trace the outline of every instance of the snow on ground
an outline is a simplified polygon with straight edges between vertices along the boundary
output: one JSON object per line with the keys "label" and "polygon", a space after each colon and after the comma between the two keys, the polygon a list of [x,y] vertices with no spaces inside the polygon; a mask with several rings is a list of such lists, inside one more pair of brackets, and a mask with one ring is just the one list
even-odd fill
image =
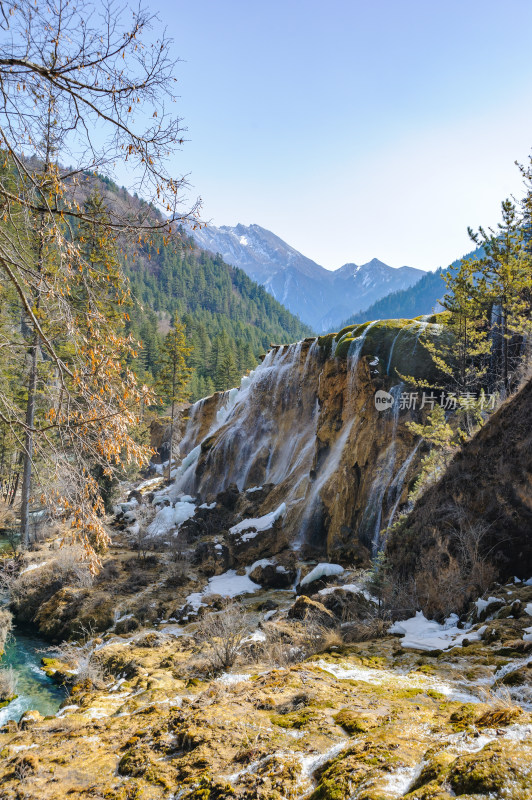
{"label": "snow on ground", "polygon": [[234,598],[243,594],[249,594],[258,591],[261,587],[250,579],[249,575],[254,565],[247,567],[245,575],[237,575],[236,570],[229,570],[225,573],[210,578],[206,587],[203,591],[190,594],[186,600],[186,604],[191,606],[195,612],[203,605],[203,599],[209,595],[218,595],[228,598]]}
{"label": "snow on ground", "polygon": [[532,603],[528,603],[525,608],[525,613],[531,616],[532,616]]}
{"label": "snow on ground", "polygon": [[351,583],[338,586],[331,586],[321,589],[318,593],[319,595],[324,596],[332,593],[337,590],[341,590],[356,594],[360,594],[364,596],[364,598],[370,602],[376,603],[379,601],[374,597],[360,584]]}
{"label": "snow on ground", "polygon": [[248,681],[252,677],[248,674],[224,673],[217,678],[216,677],[216,682],[221,683],[225,685],[233,685],[244,681]]}
{"label": "snow on ground", "polygon": [[[148,479],[142,482],[135,487],[137,491],[141,492],[146,489],[150,487],[160,483],[161,479],[159,476],[154,478]],[[160,465],[151,465],[155,467]]]}
{"label": "snow on ground", "polygon": [[204,596],[208,594],[217,594],[223,597],[232,598],[236,597],[242,594],[253,593],[259,590],[260,586],[252,581],[247,574],[238,576],[235,570],[230,570],[225,573],[220,575],[211,577],[206,588],[203,593]]}
{"label": "snow on ground", "polygon": [[271,528],[276,520],[286,513],[286,505],[284,502],[279,505],[277,509],[261,517],[248,519],[243,520],[239,523],[230,528],[229,532],[234,535],[243,534],[241,537],[242,541],[246,541],[252,538],[258,533]]}
{"label": "snow on ground", "polygon": [[429,651],[436,650],[447,650],[453,647],[461,645],[464,639],[471,641],[479,641],[486,628],[485,626],[472,633],[467,629],[457,627],[459,617],[454,613],[442,624],[432,620],[427,620],[422,612],[418,611],[415,616],[403,621],[396,621],[387,632],[402,635],[401,644],[403,648]]}
{"label": "snow on ground", "polygon": [[493,603],[501,602],[500,598],[492,597],[488,597],[487,599],[479,598],[475,603],[477,610],[477,616],[480,616],[481,613]]}
{"label": "snow on ground", "polygon": [[30,564],[20,571],[20,575],[21,575],[30,571],[40,568],[44,566],[48,563],[48,561],[45,561],[37,563],[32,563]]}
{"label": "snow on ground", "polygon": [[344,568],[338,564],[320,563],[305,576],[301,581],[300,585],[303,586],[311,583],[324,577],[328,577],[338,575],[344,573]]}
{"label": "snow on ground", "polygon": [[147,529],[147,533],[152,536],[160,536],[166,534],[194,515],[196,508],[193,502],[189,501],[193,499],[187,496],[176,502],[175,506],[165,506],[159,511]]}

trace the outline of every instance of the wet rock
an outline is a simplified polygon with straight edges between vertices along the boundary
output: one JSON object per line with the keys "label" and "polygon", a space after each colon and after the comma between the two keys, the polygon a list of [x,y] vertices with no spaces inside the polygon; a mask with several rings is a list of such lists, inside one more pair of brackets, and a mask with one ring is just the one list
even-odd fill
{"label": "wet rock", "polygon": [[269,564],[264,564],[256,567],[250,574],[250,579],[264,588],[273,589],[287,589],[292,587],[295,580],[296,574],[295,570],[290,570],[281,565]]}
{"label": "wet rock", "polygon": [[216,499],[219,504],[230,511],[234,511],[236,507],[240,494],[240,493],[236,484],[230,484],[226,489],[218,494]]}
{"label": "wet rock", "polygon": [[233,561],[228,547],[219,542],[208,541],[199,543],[196,547],[192,556],[192,564],[197,567],[204,576],[209,577],[222,574],[233,566]]}
{"label": "wet rock", "polygon": [[510,752],[504,752],[500,743],[490,743],[481,752],[463,756],[456,761],[451,770],[449,777],[449,783],[452,790],[458,795],[487,795],[491,797],[500,797],[502,791],[506,788],[511,787],[516,796],[525,790],[532,791],[532,780],[528,766]]}
{"label": "wet rock", "polygon": [[335,588],[334,590],[325,594],[318,595],[315,599],[319,601],[339,619],[345,620],[356,619],[366,616],[375,610],[375,604],[366,598],[362,592],[357,593],[339,588]]}
{"label": "wet rock", "polygon": [[284,550],[289,545],[289,531],[285,529],[282,517],[275,521],[271,527],[261,531],[251,528],[243,532],[235,534],[226,534],[226,540],[235,564],[242,566],[246,566],[264,558],[268,558],[277,554]]}
{"label": "wet rock", "polygon": [[128,502],[129,502],[134,499],[138,504],[139,506],[143,504],[144,500],[143,496],[141,492],[135,489],[130,492],[129,493],[127,498]]}

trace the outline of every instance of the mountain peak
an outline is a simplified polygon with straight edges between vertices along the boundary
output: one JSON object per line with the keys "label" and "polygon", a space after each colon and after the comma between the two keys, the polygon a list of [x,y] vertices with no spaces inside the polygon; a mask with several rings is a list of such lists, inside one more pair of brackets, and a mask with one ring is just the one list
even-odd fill
{"label": "mountain peak", "polygon": [[362,265],[350,262],[333,271],[326,269],[302,254],[275,234],[255,223],[248,225],[240,223],[234,226],[208,226],[192,233],[199,246],[216,253],[220,253],[226,262],[242,269],[253,279],[264,286],[268,292],[317,332],[330,329],[352,314],[367,308],[382,297],[392,292],[409,287],[425,274],[420,270],[409,268],[394,269],[376,258]]}

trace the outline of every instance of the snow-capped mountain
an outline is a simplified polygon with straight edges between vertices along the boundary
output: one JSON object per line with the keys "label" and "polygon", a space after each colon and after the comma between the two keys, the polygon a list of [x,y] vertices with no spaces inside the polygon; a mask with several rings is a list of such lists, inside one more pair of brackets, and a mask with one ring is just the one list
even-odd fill
{"label": "snow-capped mountain", "polygon": [[200,247],[222,255],[226,262],[240,268],[269,291],[280,302],[318,332],[330,329],[351,315],[368,307],[376,301],[392,292],[407,288],[417,282],[425,273],[421,270],[405,266],[397,269],[392,268],[375,258],[363,265],[348,263],[334,271],[328,270],[303,255],[271,232],[255,224],[248,226],[239,224],[234,227],[226,226],[219,227],[209,226],[193,232],[193,236]]}

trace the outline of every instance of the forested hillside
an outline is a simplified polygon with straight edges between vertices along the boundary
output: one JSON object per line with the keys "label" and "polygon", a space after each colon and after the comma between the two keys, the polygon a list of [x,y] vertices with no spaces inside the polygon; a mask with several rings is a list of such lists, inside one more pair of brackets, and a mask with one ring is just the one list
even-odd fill
{"label": "forested hillside", "polygon": [[[128,311],[128,331],[141,345],[138,355],[130,364],[138,375],[150,383],[157,378],[162,344],[176,313],[185,326],[187,342],[193,349],[189,360],[193,370],[189,388],[193,400],[236,385],[243,374],[257,365],[259,356],[267,350],[271,343],[288,343],[310,336],[313,332],[243,271],[224,262],[222,257],[199,248],[187,229],[181,227],[168,237],[155,233],[144,242],[121,240],[118,254],[122,270],[129,280],[133,304]],[[95,191],[101,195],[107,209],[119,209],[122,214],[136,215],[147,213],[155,219],[163,220],[158,210],[104,176],[87,174],[84,181],[71,188],[72,195],[82,206]]]}
{"label": "forested hillside", "polygon": [[164,245],[161,236],[145,246],[133,256],[123,260],[124,271],[130,281],[133,298],[137,301],[130,311],[130,330],[143,346],[134,365],[137,371],[153,378],[157,377],[159,352],[171,318],[176,311],[186,326],[187,340],[192,347],[191,364],[194,369],[191,385],[193,399],[236,385],[241,375],[258,364],[258,356],[266,351],[271,343],[288,343],[311,335],[311,331],[241,270],[227,265],[221,258],[199,249],[185,231]]}

